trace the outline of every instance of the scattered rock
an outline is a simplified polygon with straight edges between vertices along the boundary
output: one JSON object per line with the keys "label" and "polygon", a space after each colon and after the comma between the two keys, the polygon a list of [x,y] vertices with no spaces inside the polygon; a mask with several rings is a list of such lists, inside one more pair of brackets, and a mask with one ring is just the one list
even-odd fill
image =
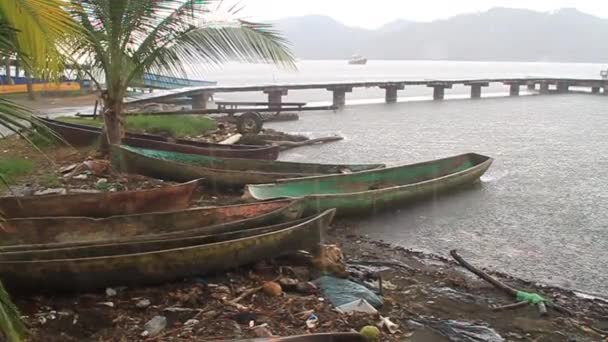
{"label": "scattered rock", "polygon": [[264,325],[260,325],[262,326],[259,326],[252,328],[252,330],[255,336],[261,338],[273,337],[273,335],[271,331]]}
{"label": "scattered rock", "polygon": [[151,304],[150,300],[146,299],[141,299],[136,303],[136,307],[140,309],[144,309],[150,306]]}
{"label": "scattered rock", "polygon": [[118,293],[115,289],[111,288],[106,288],[106,296],[110,298],[113,297],[115,297]]}
{"label": "scattered rock", "polygon": [[106,184],[108,183],[108,179],[104,178],[100,178],[96,183],[97,185],[101,185]]}
{"label": "scattered rock", "polygon": [[279,283],[282,288],[283,289],[288,291],[292,290],[296,290],[298,283],[299,283],[298,280],[290,278],[281,278],[279,281]]}
{"label": "scattered rock", "polygon": [[188,320],[184,323],[185,328],[186,327],[191,327],[196,325],[200,323],[200,321],[195,319],[190,319]]}
{"label": "scattered rock", "polygon": [[99,305],[106,306],[111,308],[115,308],[113,307],[115,306],[113,302],[101,302],[97,304]]}
{"label": "scattered rock", "polygon": [[319,291],[317,287],[314,283],[310,282],[299,282],[296,286],[296,291],[303,294],[315,294]]}
{"label": "scattered rock", "polygon": [[282,295],[282,287],[278,283],[271,281],[269,281],[263,284],[263,292],[272,297],[278,297]]}
{"label": "scattered rock", "polygon": [[144,325],[144,332],[140,335],[143,337],[153,337],[159,334],[165,328],[167,324],[167,320],[166,317],[162,316],[155,316],[149,321]]}
{"label": "scattered rock", "polygon": [[48,189],[36,191],[35,190],[34,195],[38,196],[49,195],[62,195],[67,193],[66,189],[62,188],[50,188]]}
{"label": "scattered rock", "polygon": [[72,178],[76,180],[86,180],[88,179],[88,175],[86,174],[80,174],[78,175],[77,175],[73,177]]}

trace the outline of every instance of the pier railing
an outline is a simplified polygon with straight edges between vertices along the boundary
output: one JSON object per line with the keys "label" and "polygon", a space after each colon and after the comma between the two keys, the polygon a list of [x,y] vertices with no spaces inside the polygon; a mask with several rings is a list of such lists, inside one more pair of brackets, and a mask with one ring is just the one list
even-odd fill
{"label": "pier railing", "polygon": [[323,89],[332,92],[332,102],[335,107],[344,107],[346,100],[346,94],[352,92],[354,88],[379,88],[385,90],[385,101],[390,104],[397,101],[399,91],[408,86],[426,86],[433,89],[433,99],[438,100],[444,99],[446,89],[450,89],[455,85],[462,85],[471,87],[471,98],[481,98],[482,87],[487,87],[492,83],[499,83],[509,86],[509,95],[518,96],[522,86],[526,86],[528,90],[538,90],[540,94],[563,93],[570,91],[570,87],[583,87],[590,88],[591,92],[597,94],[601,92],[608,95],[608,80],[596,79],[550,78],[495,78],[493,79],[425,80],[381,81],[347,82],[319,83],[250,85],[240,86],[202,86],[181,88],[158,91],[146,94],[142,94],[127,98],[125,102],[131,104],[162,101],[174,98],[188,97],[192,99],[193,109],[206,109],[209,98],[216,93],[253,92],[262,92],[268,96],[268,102],[271,107],[278,106],[282,103],[282,97],[287,95],[289,91],[317,89]]}

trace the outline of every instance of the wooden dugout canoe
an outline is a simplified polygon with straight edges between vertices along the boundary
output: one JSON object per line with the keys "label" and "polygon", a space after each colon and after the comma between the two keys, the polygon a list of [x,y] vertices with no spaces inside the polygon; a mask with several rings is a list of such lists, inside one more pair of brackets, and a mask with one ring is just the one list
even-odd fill
{"label": "wooden dugout canoe", "polygon": [[135,173],[157,178],[169,180],[186,180],[204,178],[205,183],[220,187],[241,187],[247,184],[258,184],[272,182],[279,179],[301,177],[325,174],[334,174],[348,172],[354,172],[382,168],[383,164],[346,165],[319,164],[243,159],[225,159],[191,154],[179,153],[132,147],[124,146],[112,146],[112,164],[124,172]]}
{"label": "wooden dugout canoe", "polygon": [[[17,251],[0,252],[0,261],[37,260],[69,259],[80,258],[102,257],[106,256],[134,254],[173,249],[213,243],[244,238],[268,233],[284,229],[309,221],[315,216],[307,218],[289,221],[272,225],[205,235],[203,230],[197,235],[186,237],[178,237],[150,239],[151,238],[142,239],[113,241],[105,243],[97,243],[75,246],[41,249],[29,249]],[[322,224],[332,218],[327,214],[318,224]]]}
{"label": "wooden dugout canoe", "polygon": [[10,196],[0,198],[0,212],[7,218],[67,216],[103,217],[169,210],[178,210],[188,208],[195,192],[200,184],[199,179],[187,183],[146,190],[76,194],[14,197]]}
{"label": "wooden dugout canoe", "polygon": [[135,286],[162,283],[217,272],[276,257],[299,250],[317,251],[335,210],[330,210],[312,219],[278,231],[232,240],[173,249],[134,254],[67,259],[8,261],[0,261],[0,277],[6,287],[14,291],[27,292],[40,292],[83,291],[104,288],[110,286]]}
{"label": "wooden dugout canoe", "polygon": [[487,170],[491,165],[494,159],[478,154],[470,153],[437,160],[414,164],[349,174],[281,180],[273,184],[255,185],[247,185],[247,192],[254,198],[259,200],[277,198],[298,198],[305,197],[306,207],[305,214],[315,213],[330,208],[337,208],[339,215],[373,212],[392,205],[436,194],[477,181]]}
{"label": "wooden dugout canoe", "polygon": [[[173,142],[162,136],[156,135],[127,132],[123,141],[124,145],[168,151],[232,158],[259,159],[276,160],[281,147],[275,146],[230,145],[225,145],[201,142],[183,139],[177,139]],[[99,138],[101,133],[101,129],[96,127],[63,122],[44,118],[39,118],[43,123],[69,143],[75,146],[89,146],[98,143]]]}
{"label": "wooden dugout canoe", "polygon": [[3,232],[0,231],[0,251],[23,249],[36,249],[51,246],[82,244],[135,238],[144,236],[150,238],[173,237],[185,237],[201,233],[208,234],[268,225],[300,218],[303,211],[302,201],[280,200],[248,204],[227,206],[194,208],[185,210],[116,216],[105,218],[75,217],[51,217],[10,219],[3,223]]}

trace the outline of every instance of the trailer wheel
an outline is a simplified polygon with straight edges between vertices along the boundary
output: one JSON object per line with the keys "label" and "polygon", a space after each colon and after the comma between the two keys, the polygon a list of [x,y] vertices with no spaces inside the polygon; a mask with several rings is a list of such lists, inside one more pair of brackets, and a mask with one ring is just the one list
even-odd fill
{"label": "trailer wheel", "polygon": [[242,134],[257,134],[262,131],[263,123],[263,119],[259,113],[255,112],[246,112],[237,117],[237,131]]}

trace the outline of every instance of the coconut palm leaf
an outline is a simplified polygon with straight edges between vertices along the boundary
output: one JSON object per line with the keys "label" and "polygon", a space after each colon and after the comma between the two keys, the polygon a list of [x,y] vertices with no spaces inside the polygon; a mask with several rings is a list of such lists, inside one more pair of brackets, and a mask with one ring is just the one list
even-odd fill
{"label": "coconut palm leaf", "polygon": [[65,1],[61,0],[1,0],[0,5],[0,18],[16,31],[15,44],[19,49],[20,57],[27,65],[34,76],[58,77],[62,71],[64,59],[59,51],[61,42],[69,37],[80,35],[80,29],[66,10],[70,4]]}
{"label": "coconut palm leaf", "polygon": [[234,61],[278,63],[293,68],[293,57],[284,38],[269,25],[259,24],[231,18],[239,11],[236,7],[226,10],[223,20],[212,20],[213,15],[222,10],[216,6],[220,1],[184,0],[128,0],[117,2],[109,0],[91,0],[87,1],[71,0],[76,11],[75,16],[87,31],[88,40],[81,42],[73,48],[79,58],[94,56],[94,66],[102,71],[109,96],[122,99],[129,84],[135,80],[140,80],[145,72],[152,72],[181,77],[185,76],[185,65],[210,64],[218,64],[228,61]]}

